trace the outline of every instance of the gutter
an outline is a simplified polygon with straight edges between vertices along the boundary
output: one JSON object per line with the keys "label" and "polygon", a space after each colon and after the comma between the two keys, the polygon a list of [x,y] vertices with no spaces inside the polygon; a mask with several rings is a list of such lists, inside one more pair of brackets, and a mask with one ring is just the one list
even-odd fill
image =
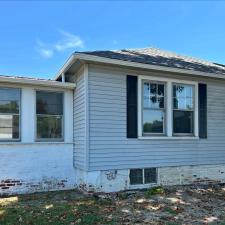
{"label": "gutter", "polygon": [[76,84],[74,83],[64,82],[60,82],[52,80],[38,80],[25,78],[9,77],[0,76],[0,82],[12,84],[24,84],[26,85],[37,86],[52,87],[66,89],[71,89],[71,90],[75,88],[76,86]]}
{"label": "gutter", "polygon": [[83,53],[75,53],[71,55],[71,56],[59,71],[54,78],[56,81],[61,75],[61,74],[66,72],[72,65],[77,60],[84,60],[82,61],[101,63],[114,65],[123,66],[141,69],[145,69],[158,71],[162,72],[162,71],[166,72],[177,73],[187,75],[207,77],[221,79],[225,79],[225,75],[223,74],[209,73],[184,69],[174,68],[163,66],[159,66],[133,62],[107,58],[103,57],[96,56],[90,55]]}

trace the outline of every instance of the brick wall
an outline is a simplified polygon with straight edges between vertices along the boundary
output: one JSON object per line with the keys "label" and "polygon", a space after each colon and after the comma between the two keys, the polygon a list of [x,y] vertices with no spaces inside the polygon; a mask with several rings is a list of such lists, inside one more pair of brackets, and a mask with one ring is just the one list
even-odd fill
{"label": "brick wall", "polygon": [[75,174],[73,166],[73,148],[72,144],[41,144],[35,143],[37,144],[16,144],[0,145],[0,195],[5,194],[28,193],[39,191],[60,190],[65,189],[69,189],[74,188],[75,184]]}

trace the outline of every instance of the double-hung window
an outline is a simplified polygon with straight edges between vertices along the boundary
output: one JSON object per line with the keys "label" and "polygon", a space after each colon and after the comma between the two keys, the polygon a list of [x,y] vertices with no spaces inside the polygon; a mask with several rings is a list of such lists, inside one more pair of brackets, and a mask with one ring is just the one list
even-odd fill
{"label": "double-hung window", "polygon": [[182,81],[174,79],[166,78],[164,79],[155,77],[139,76],[138,83],[139,90],[138,91],[138,106],[139,104],[138,113],[138,123],[139,121],[138,129],[138,133],[139,137],[152,137],[161,136],[162,138],[167,137],[175,137],[180,136],[198,137],[198,83],[191,81]]}
{"label": "double-hung window", "polygon": [[143,90],[142,113],[142,131],[143,135],[161,135],[165,134],[165,84],[160,82],[148,81],[143,81],[142,90]]}
{"label": "double-hung window", "polygon": [[63,93],[58,92],[38,91],[36,93],[36,136],[37,140],[55,140],[62,141],[63,139]]}
{"label": "double-hung window", "polygon": [[20,89],[10,88],[0,88],[0,140],[13,141],[15,141],[20,139]]}
{"label": "double-hung window", "polygon": [[193,135],[194,133],[194,86],[192,85],[177,84],[173,84],[173,134],[176,135]]}

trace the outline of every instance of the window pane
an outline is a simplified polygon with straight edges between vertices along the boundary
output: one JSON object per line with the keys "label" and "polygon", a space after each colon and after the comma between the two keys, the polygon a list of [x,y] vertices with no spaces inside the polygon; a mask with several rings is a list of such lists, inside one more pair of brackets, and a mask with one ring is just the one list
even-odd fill
{"label": "window pane", "polygon": [[145,184],[152,183],[156,183],[157,181],[157,175],[156,168],[145,168],[144,170]]}
{"label": "window pane", "polygon": [[160,84],[147,82],[144,82],[143,89],[143,107],[146,108],[151,108],[155,109],[164,108],[164,84]]}
{"label": "window pane", "polygon": [[0,88],[0,113],[19,113],[20,95],[20,91],[19,89],[9,88]]}
{"label": "window pane", "polygon": [[146,82],[144,82],[144,88],[143,89],[144,93],[143,91],[144,96],[147,96],[148,97],[150,93],[149,89],[150,91],[150,84]]}
{"label": "window pane", "polygon": [[131,169],[130,172],[130,184],[133,185],[143,184],[143,178],[142,169]]}
{"label": "window pane", "polygon": [[173,97],[181,97],[185,98],[188,97],[192,98],[193,96],[193,86],[191,85],[184,85],[178,84],[180,85],[173,85]]}
{"label": "window pane", "polygon": [[164,116],[164,112],[160,110],[143,110],[143,132],[146,133],[163,133],[163,126]]}
{"label": "window pane", "polygon": [[20,89],[10,88],[0,88],[0,100],[18,101],[20,100]]}
{"label": "window pane", "polygon": [[0,115],[0,139],[18,139],[19,137],[19,116],[17,115]]}
{"label": "window pane", "polygon": [[[15,114],[19,113],[19,101],[2,100],[1,100],[0,99],[0,113],[17,113]],[[0,98],[1,99],[1,96]]]}
{"label": "window pane", "polygon": [[38,139],[47,138],[56,138],[58,139],[62,138],[62,116],[37,116],[37,137]]}
{"label": "window pane", "polygon": [[180,111],[174,110],[173,113],[173,132],[179,134],[179,133],[188,134],[193,134],[193,112],[189,111]]}
{"label": "window pane", "polygon": [[157,84],[155,84],[151,83],[150,86],[150,94],[152,95],[156,95],[157,93]]}
{"label": "window pane", "polygon": [[193,86],[189,85],[173,85],[173,97],[174,97],[173,101],[173,105],[174,109],[188,110],[192,110],[194,108],[193,101],[194,103],[193,96]]}
{"label": "window pane", "polygon": [[159,84],[158,87],[158,96],[160,97],[164,96],[164,85],[163,84]]}
{"label": "window pane", "polygon": [[183,85],[174,85],[174,95],[175,93],[174,97],[181,97],[185,98],[186,97],[185,92],[185,86]]}
{"label": "window pane", "polygon": [[160,108],[164,108],[164,97],[160,97],[159,99],[158,97],[158,107]]}
{"label": "window pane", "polygon": [[64,114],[63,113],[63,95],[62,93],[48,92],[38,91],[36,94],[37,103],[36,106],[36,113],[39,114],[60,115]]}
{"label": "window pane", "polygon": [[186,109],[189,109],[190,110],[194,108],[193,103],[193,102],[192,98],[186,98]]}
{"label": "window pane", "polygon": [[186,99],[184,98],[176,98],[177,102],[177,109],[187,109],[186,104]]}

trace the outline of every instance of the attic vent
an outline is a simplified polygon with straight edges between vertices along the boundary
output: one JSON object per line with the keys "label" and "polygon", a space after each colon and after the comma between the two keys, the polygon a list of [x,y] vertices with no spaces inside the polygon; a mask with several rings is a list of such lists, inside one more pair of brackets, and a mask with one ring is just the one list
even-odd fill
{"label": "attic vent", "polygon": [[145,168],[143,169],[130,169],[129,180],[130,178],[130,184],[133,185],[141,185],[146,184],[157,183],[157,169],[155,168]]}

